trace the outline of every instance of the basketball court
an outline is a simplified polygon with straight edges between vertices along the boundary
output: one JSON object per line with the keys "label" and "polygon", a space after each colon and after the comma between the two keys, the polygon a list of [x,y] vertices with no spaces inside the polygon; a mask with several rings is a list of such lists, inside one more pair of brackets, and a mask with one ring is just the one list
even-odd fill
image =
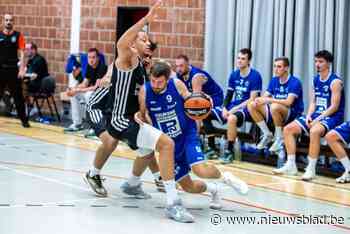
{"label": "basketball court", "polygon": [[[100,142],[76,136],[63,134],[58,127],[36,124],[30,129],[22,129],[16,120],[0,118],[0,174],[2,191],[0,195],[0,233],[122,233],[266,233],[282,233],[288,228],[288,233],[350,233],[350,189],[348,185],[334,185],[330,179],[320,177],[314,183],[305,183],[294,177],[276,177],[253,164],[237,163],[229,167],[219,167],[224,170],[229,170],[249,183],[250,191],[247,196],[242,196],[222,184],[223,210],[217,211],[208,209],[209,197],[205,195],[192,195],[181,192],[182,199],[195,218],[195,224],[181,224],[167,219],[164,214],[165,195],[156,191],[151,173],[147,171],[143,178],[145,191],[153,195],[151,200],[139,200],[125,196],[119,188],[121,184],[129,175],[134,154],[122,144],[110,159],[103,171],[109,193],[108,198],[97,198],[83,180],[84,173],[88,170],[94,155],[94,150]],[[306,224],[272,224],[252,224],[247,222],[262,222],[262,220],[284,220],[301,215],[309,216],[332,215],[341,219],[345,223],[324,225]],[[229,220],[239,220],[245,224],[232,224]]]}

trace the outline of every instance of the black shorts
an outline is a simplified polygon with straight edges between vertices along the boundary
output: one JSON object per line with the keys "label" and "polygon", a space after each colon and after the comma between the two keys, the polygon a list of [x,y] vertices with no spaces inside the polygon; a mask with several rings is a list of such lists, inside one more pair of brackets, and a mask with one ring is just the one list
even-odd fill
{"label": "black shorts", "polygon": [[90,126],[94,131],[95,135],[98,137],[100,137],[101,134],[107,130],[106,127],[106,119],[104,116],[101,121],[97,123],[94,123],[90,122]]}
{"label": "black shorts", "polygon": [[122,131],[119,131],[114,128],[111,122],[110,115],[109,117],[106,122],[107,122],[106,129],[109,134],[114,138],[122,141],[126,143],[132,150],[136,150],[140,147],[137,146],[137,138],[140,128],[139,124],[138,124],[133,120],[129,120],[129,123],[128,128]]}
{"label": "black shorts", "polygon": [[234,115],[235,115],[237,119],[237,127],[242,127],[245,120],[245,116],[244,115],[241,111],[238,111],[233,114]]}

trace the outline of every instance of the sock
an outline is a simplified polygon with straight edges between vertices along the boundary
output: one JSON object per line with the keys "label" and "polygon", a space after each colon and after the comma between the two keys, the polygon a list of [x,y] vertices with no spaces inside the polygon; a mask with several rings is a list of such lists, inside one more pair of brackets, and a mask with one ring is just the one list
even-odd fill
{"label": "sock", "polygon": [[158,172],[153,173],[154,179],[156,180],[160,180],[161,179],[159,170]]}
{"label": "sock", "polygon": [[234,141],[228,141],[228,151],[232,152],[233,151]]}
{"label": "sock", "polygon": [[266,125],[265,121],[262,121],[257,123],[258,126],[261,130],[265,136],[270,135],[272,135],[269,129],[268,128],[267,123]]}
{"label": "sock", "polygon": [[180,200],[179,199],[178,193],[176,189],[176,184],[174,180],[167,180],[169,181],[164,181],[164,185],[166,193],[167,203],[169,205],[173,205],[176,200]]}
{"label": "sock", "polygon": [[278,126],[276,126],[275,129],[275,137],[281,139],[283,136],[282,127]]}
{"label": "sock", "polygon": [[141,183],[140,178],[141,177],[137,176],[132,175],[127,179],[129,180],[127,180],[130,186],[136,186],[140,184]]}
{"label": "sock", "polygon": [[218,190],[217,185],[218,184],[214,183],[207,182],[206,185],[206,191],[207,191],[212,194],[215,194]]}
{"label": "sock", "polygon": [[295,154],[290,154],[292,155],[288,155],[287,158],[287,163],[291,164],[295,164],[295,160],[296,158]]}
{"label": "sock", "polygon": [[345,172],[349,172],[350,170],[350,161],[348,157],[346,156],[342,158],[339,160],[341,162],[345,169]]}
{"label": "sock", "polygon": [[91,177],[92,177],[96,175],[99,175],[101,170],[94,167],[91,169],[90,168],[89,175]]}
{"label": "sock", "polygon": [[309,160],[308,167],[312,167],[310,168],[314,170],[316,169],[317,159],[311,158],[309,155],[308,158],[308,162]]}

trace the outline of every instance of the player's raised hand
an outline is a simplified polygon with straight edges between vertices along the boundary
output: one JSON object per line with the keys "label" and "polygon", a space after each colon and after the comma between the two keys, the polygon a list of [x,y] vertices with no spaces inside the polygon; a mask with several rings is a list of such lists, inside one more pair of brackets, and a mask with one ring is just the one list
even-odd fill
{"label": "player's raised hand", "polygon": [[162,3],[162,0],[157,0],[157,1],[150,9],[148,13],[145,17],[148,23],[151,22],[157,18],[157,14],[156,13],[157,9],[159,9]]}

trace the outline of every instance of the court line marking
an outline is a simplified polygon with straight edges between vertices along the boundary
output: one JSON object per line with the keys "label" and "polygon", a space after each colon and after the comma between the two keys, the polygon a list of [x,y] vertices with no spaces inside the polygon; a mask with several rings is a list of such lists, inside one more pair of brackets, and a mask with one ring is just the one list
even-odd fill
{"label": "court line marking", "polygon": [[[5,166],[1,165],[0,164],[0,168],[6,169],[22,175],[29,176],[34,178],[43,180],[54,183],[66,186],[71,188],[78,189],[82,191],[86,191],[91,192],[91,189],[86,188],[79,185],[74,184],[66,182],[63,182],[59,180],[51,178],[38,175],[20,170]],[[119,198],[116,196],[112,195],[108,195],[107,199],[108,198]],[[23,166],[28,166],[24,164],[23,164]],[[54,169],[52,168],[46,168],[49,169]],[[64,171],[64,170],[65,169],[61,170]],[[85,174],[84,172],[83,174]]]}
{"label": "court line marking", "polygon": [[265,186],[276,185],[284,185],[289,184],[296,183],[299,181],[282,181],[280,182],[266,183],[256,184],[253,185],[261,187]]}
{"label": "court line marking", "polygon": [[22,208],[27,207],[28,204],[39,204],[44,207],[48,207],[52,208],[54,206],[63,206],[67,205],[67,206],[71,204],[72,203],[78,203],[88,201],[96,201],[102,199],[107,199],[109,198],[105,198],[101,197],[102,198],[92,198],[80,199],[68,200],[56,202],[45,202],[45,203],[34,201],[30,202],[26,202],[26,204],[10,204],[10,207],[3,207],[6,208]]}
{"label": "court line marking", "polygon": [[[310,196],[303,196],[292,192],[288,192],[270,187],[260,186],[255,184],[251,184],[249,185],[255,187],[255,189],[263,189],[264,191],[269,190],[275,191],[294,198],[308,200],[310,201],[322,203],[333,206],[338,206],[344,208],[344,207],[349,209],[350,205],[334,201],[330,201],[325,199],[312,197]],[[77,170],[71,169],[65,169],[54,167],[48,166],[44,166],[33,164],[25,164],[21,163],[13,162],[0,161],[0,163],[11,165],[22,166],[45,169],[58,170],[62,171],[78,173],[82,173],[83,172]],[[125,177],[122,177],[114,175],[110,175],[104,174],[104,176],[112,178],[122,179]],[[130,160],[130,159],[122,157],[115,157],[118,159],[125,159]],[[303,181],[298,181],[290,180],[290,182],[298,182],[303,183]],[[153,182],[144,181],[145,183],[149,183],[153,184]],[[282,178],[276,177],[280,180]]]}
{"label": "court line marking", "polygon": [[7,148],[12,147],[17,147],[15,148],[26,147],[39,146],[43,147],[43,144],[38,143],[35,143],[31,144],[7,144],[3,145],[5,144],[0,144],[1,147],[9,147]]}
{"label": "court line marking", "polygon": [[[290,213],[286,211],[282,211],[270,208],[265,207],[259,204],[254,204],[242,201],[233,200],[233,199],[222,198],[222,200],[227,201],[245,206],[250,207],[252,207],[263,210],[273,213],[289,216],[297,216],[302,214],[296,214]],[[70,187],[84,190],[85,191],[92,191],[90,190],[79,186],[64,182],[59,181],[55,179],[49,178],[26,172],[25,172],[15,169],[1,165],[0,166],[2,168],[10,170],[23,175],[28,175],[32,177],[45,180],[51,182],[56,183]],[[78,170],[70,169],[68,170],[63,168],[47,167],[40,166],[39,168],[44,168],[54,170],[64,171],[68,171],[77,173],[84,174],[84,172]],[[346,230],[350,230],[350,226],[334,224],[335,225],[329,224],[326,225],[328,226],[335,227]],[[118,176],[107,176],[112,178],[121,179],[127,179],[126,177]],[[153,182],[147,181],[142,181],[149,184],[153,184]],[[206,196],[210,196],[207,194],[197,194],[199,195]],[[119,198],[118,197],[111,195],[107,195],[115,198]],[[29,167],[34,167],[35,169],[35,166],[28,166]],[[27,165],[23,164],[23,166],[27,166]],[[4,163],[2,162],[0,161],[0,163]],[[18,164],[20,163],[15,163]]]}
{"label": "court line marking", "polygon": [[[227,170],[227,168],[234,169],[243,172],[265,177],[277,180],[283,180],[292,182],[305,184],[313,186],[320,186],[328,188],[326,189],[331,189],[337,191],[341,191],[346,193],[350,193],[350,190],[337,187],[313,182],[309,183],[301,180],[302,179],[297,179],[291,178],[284,176],[280,176],[271,174],[267,174],[253,170],[249,169],[245,169],[237,167],[232,166],[225,168],[224,166],[215,164],[217,166],[218,166]],[[250,185],[264,188],[285,193],[292,194],[297,196],[313,198],[313,199],[333,203],[333,201],[323,200],[325,199],[319,198],[300,195],[292,192],[287,191],[279,190],[275,188],[268,187],[264,187],[265,184],[248,184]],[[343,204],[334,202],[334,203],[338,204]],[[346,205],[344,204],[342,205],[349,206],[350,206],[350,205]],[[299,176],[296,177],[299,178]]]}

